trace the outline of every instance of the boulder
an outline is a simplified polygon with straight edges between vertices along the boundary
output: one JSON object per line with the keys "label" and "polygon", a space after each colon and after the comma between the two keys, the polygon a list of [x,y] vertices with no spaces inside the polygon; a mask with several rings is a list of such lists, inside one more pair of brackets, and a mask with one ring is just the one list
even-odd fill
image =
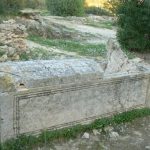
{"label": "boulder", "polygon": [[105,74],[110,74],[122,72],[134,72],[139,71],[137,65],[137,64],[141,62],[139,59],[135,59],[135,61],[133,60],[129,60],[127,56],[122,50],[120,47],[120,46],[116,40],[110,39],[109,41],[108,39],[107,46],[107,66],[105,70]]}

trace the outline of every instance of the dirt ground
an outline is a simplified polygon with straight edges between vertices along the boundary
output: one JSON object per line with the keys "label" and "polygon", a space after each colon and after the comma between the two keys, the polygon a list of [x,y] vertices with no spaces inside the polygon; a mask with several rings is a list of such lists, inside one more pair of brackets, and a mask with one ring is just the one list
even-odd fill
{"label": "dirt ground", "polygon": [[72,139],[68,141],[59,141],[51,143],[48,147],[48,145],[42,148],[38,148],[38,150],[150,150],[150,117],[146,117],[146,118],[137,119],[130,123],[123,124],[112,127],[109,127],[105,128],[105,133],[103,130],[103,132],[99,130],[94,130],[90,133],[86,133],[86,136],[81,135],[76,138],[77,139]]}
{"label": "dirt ground", "polygon": [[[96,42],[105,43],[107,42],[109,38],[116,38],[116,30],[114,28],[110,29],[104,28],[95,27],[90,25],[85,24],[86,20],[87,19],[89,19],[89,18],[83,18],[85,19],[78,17],[74,18],[70,18],[67,20],[66,18],[58,17],[49,16],[45,16],[44,18],[43,16],[43,19],[48,20],[51,22],[65,26],[66,28],[70,28],[75,30],[83,34],[86,33],[99,37],[95,40],[93,39],[92,38],[90,42],[94,43]],[[92,19],[91,17],[90,20],[93,22],[95,22],[102,23],[100,22],[106,21],[106,19],[104,20],[104,18],[100,17],[100,16],[94,19],[94,15]],[[108,17],[106,18],[108,19],[110,18]]]}
{"label": "dirt ground", "polygon": [[145,53],[141,54],[142,53],[136,53],[136,56],[141,58],[145,60],[146,62],[150,64],[150,51],[149,53]]}

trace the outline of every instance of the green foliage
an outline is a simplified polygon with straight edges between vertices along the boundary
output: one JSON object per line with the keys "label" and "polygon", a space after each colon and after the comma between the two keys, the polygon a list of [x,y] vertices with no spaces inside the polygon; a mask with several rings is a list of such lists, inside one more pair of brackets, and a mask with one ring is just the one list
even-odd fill
{"label": "green foliage", "polygon": [[116,14],[116,12],[119,6],[123,1],[124,0],[107,0],[104,4],[104,8],[108,10],[110,13],[115,14]]}
{"label": "green foliage", "polygon": [[48,143],[54,140],[75,138],[79,135],[82,134],[87,131],[91,131],[94,129],[102,129],[108,126],[113,125],[129,122],[133,121],[134,119],[143,117],[150,116],[150,109],[148,108],[143,108],[141,109],[136,109],[118,114],[113,116],[95,120],[93,123],[85,125],[78,125],[71,127],[66,128],[52,131],[43,131],[39,136],[23,135],[20,136],[16,139],[12,139],[8,140],[4,143],[0,145],[1,150],[31,150],[37,146],[42,146],[46,143],[44,142],[48,142]]}
{"label": "green foliage", "polygon": [[51,14],[61,16],[82,16],[84,13],[84,0],[46,0],[48,9],[51,13]]}
{"label": "green foliage", "polygon": [[5,53],[6,52],[0,49],[0,57],[4,55]]}
{"label": "green foliage", "polygon": [[85,10],[86,15],[87,14],[91,14],[100,16],[104,15],[109,16],[111,15],[110,12],[109,12],[106,10],[102,8],[98,7],[86,7]]}
{"label": "green foliage", "polygon": [[115,22],[111,21],[99,21],[99,22],[88,19],[85,24],[91,26],[99,28],[114,29],[112,28],[115,27]]}
{"label": "green foliage", "polygon": [[137,57],[136,56],[135,52],[130,51],[125,49],[123,49],[124,53],[126,54],[129,59],[133,59]]}
{"label": "green foliage", "polygon": [[22,4],[23,8],[27,8],[38,9],[45,9],[46,8],[45,4],[45,0],[22,0]]}
{"label": "green foliage", "polygon": [[1,144],[1,150],[32,150],[32,149],[38,142],[38,141],[37,137],[33,136],[30,136],[22,135],[17,138],[16,139],[14,138],[11,139],[6,141],[4,144]]}
{"label": "green foliage", "polygon": [[6,3],[2,0],[0,0],[0,14],[3,14],[5,10],[4,10]]}
{"label": "green foliage", "polygon": [[36,0],[24,0],[24,4],[23,7],[26,8],[30,8],[34,9],[38,8],[38,1]]}
{"label": "green foliage", "polygon": [[33,48],[35,49],[31,49],[28,53],[26,52],[21,53],[20,58],[20,60],[24,61],[31,60],[38,60],[42,59],[43,60],[47,60],[53,57],[54,56],[56,56],[56,54],[48,51],[48,50],[43,49],[39,48]]}
{"label": "green foliage", "polygon": [[56,48],[71,52],[75,52],[79,54],[80,55],[86,56],[90,56],[94,57],[97,56],[101,56],[105,55],[106,51],[105,45],[103,44],[91,44],[83,43],[85,44],[75,41],[66,40],[58,39],[46,39],[36,36],[30,36],[29,39],[40,44],[45,45],[51,47],[56,47]]}
{"label": "green foliage", "polygon": [[0,0],[0,14],[7,14],[11,13],[16,14],[14,13],[18,12],[18,10],[22,8],[22,6],[23,0]]}
{"label": "green foliage", "polygon": [[18,13],[19,10],[25,8],[39,8],[44,7],[44,3],[43,0],[42,1],[40,0],[0,0],[0,14],[7,14],[5,15],[10,14],[8,15],[13,14],[13,15],[17,13]]}
{"label": "green foliage", "polygon": [[141,3],[139,3],[139,0],[131,0],[133,1],[128,0],[121,5],[120,6],[118,10],[118,26],[119,26],[117,34],[120,45],[121,43],[122,48],[124,48],[128,50],[139,51],[143,52],[144,51],[150,51],[150,1],[145,1]]}

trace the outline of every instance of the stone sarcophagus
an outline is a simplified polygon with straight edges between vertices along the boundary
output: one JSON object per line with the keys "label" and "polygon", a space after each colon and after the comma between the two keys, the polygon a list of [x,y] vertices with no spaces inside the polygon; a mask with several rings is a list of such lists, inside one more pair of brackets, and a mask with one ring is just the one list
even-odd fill
{"label": "stone sarcophagus", "polygon": [[42,130],[59,128],[74,125],[80,123],[86,123],[95,119],[118,112],[125,111],[132,108],[150,106],[150,67],[147,65],[138,65],[139,71],[129,72],[105,73],[104,64],[92,60],[84,59],[68,59],[66,60],[33,61],[23,62],[9,62],[0,64],[0,137],[2,141],[21,134],[37,134]]}

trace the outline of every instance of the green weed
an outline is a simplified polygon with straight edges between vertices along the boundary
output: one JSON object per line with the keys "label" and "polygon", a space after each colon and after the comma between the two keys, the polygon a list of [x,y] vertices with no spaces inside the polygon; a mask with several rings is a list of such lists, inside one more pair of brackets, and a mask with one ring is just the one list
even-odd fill
{"label": "green weed", "polygon": [[0,57],[4,55],[6,53],[4,51],[0,49]]}
{"label": "green weed", "polygon": [[30,52],[27,53],[25,52],[20,55],[20,60],[26,61],[29,60],[42,60],[40,59],[44,60],[47,60],[53,57],[58,55],[58,53],[51,52],[45,49],[37,48],[33,48],[35,49],[31,49]]}
{"label": "green weed", "polygon": [[91,57],[100,56],[104,56],[106,53],[106,49],[104,44],[95,44],[81,43],[77,41],[64,40],[60,39],[45,39],[41,37],[34,36],[30,36],[29,39],[30,40],[31,40],[42,45],[48,46],[50,47],[54,47],[70,52],[75,52],[80,55],[85,56],[93,56]]}
{"label": "green weed", "polygon": [[113,29],[115,27],[115,23],[111,21],[107,21],[95,22],[91,20],[86,20],[88,21],[84,24],[95,27],[100,28]]}
{"label": "green weed", "polygon": [[129,59],[132,59],[136,57],[135,53],[128,50],[124,50],[126,49],[123,50],[126,55],[127,55]]}

